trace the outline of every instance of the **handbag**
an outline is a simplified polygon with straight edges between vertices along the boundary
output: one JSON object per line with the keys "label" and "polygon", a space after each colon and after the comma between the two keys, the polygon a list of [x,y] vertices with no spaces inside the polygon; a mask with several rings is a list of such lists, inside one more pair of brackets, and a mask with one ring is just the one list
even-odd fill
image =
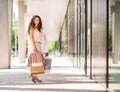
{"label": "handbag", "polygon": [[44,73],[45,72],[44,59],[43,54],[40,52],[33,52],[35,53],[31,53],[30,56],[29,61],[30,59],[30,66],[31,74],[37,74]]}

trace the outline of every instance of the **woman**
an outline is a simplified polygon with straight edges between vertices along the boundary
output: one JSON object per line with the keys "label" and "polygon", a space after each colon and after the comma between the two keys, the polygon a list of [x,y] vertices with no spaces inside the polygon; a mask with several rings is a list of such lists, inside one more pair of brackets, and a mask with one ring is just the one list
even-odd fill
{"label": "woman", "polygon": [[[42,31],[42,22],[41,18],[37,15],[34,15],[31,20],[30,24],[29,25],[28,32],[30,39],[31,45],[32,43],[32,52],[36,52],[41,51],[42,53],[42,49],[41,45],[42,41],[41,43],[43,34]],[[41,82],[41,80],[39,80],[37,74],[32,74],[32,76],[31,74],[32,80],[35,84],[37,82]]]}

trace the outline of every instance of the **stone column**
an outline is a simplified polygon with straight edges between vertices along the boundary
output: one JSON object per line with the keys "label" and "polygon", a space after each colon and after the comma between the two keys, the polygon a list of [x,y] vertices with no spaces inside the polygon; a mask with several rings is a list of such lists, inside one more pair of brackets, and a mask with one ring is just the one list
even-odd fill
{"label": "stone column", "polygon": [[12,20],[11,22],[12,18],[12,9],[13,1],[11,0],[0,0],[0,10],[1,14],[0,19],[0,29],[1,27],[0,32],[0,68],[6,69],[10,68],[10,54],[11,48],[10,50],[11,47],[11,43],[10,45],[11,41],[11,30]]}
{"label": "stone column", "polygon": [[18,46],[19,52],[18,50],[19,54],[19,62],[21,63],[25,63],[26,53],[26,35],[25,26],[24,27],[25,23],[24,19],[25,21],[24,14],[25,10],[24,1],[20,0],[22,1],[18,1],[19,11],[19,15],[18,13],[19,17],[19,19],[18,26],[19,24],[18,33]]}

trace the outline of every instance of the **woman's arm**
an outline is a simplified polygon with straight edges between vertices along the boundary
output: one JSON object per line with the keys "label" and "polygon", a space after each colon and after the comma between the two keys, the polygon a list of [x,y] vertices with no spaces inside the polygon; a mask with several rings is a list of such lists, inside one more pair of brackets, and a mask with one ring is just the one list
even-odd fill
{"label": "woman's arm", "polygon": [[34,30],[31,26],[30,31],[30,39],[34,48],[35,53],[37,50],[37,49],[34,38]]}

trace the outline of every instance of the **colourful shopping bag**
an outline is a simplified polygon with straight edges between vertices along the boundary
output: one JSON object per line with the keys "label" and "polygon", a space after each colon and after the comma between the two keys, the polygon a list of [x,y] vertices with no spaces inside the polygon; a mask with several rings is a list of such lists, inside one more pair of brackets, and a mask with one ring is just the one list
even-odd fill
{"label": "colourful shopping bag", "polygon": [[31,69],[31,74],[37,74],[44,73],[45,72],[44,59],[43,54],[40,52],[33,52],[35,53],[31,53],[30,56],[30,69],[31,67],[30,71]]}

